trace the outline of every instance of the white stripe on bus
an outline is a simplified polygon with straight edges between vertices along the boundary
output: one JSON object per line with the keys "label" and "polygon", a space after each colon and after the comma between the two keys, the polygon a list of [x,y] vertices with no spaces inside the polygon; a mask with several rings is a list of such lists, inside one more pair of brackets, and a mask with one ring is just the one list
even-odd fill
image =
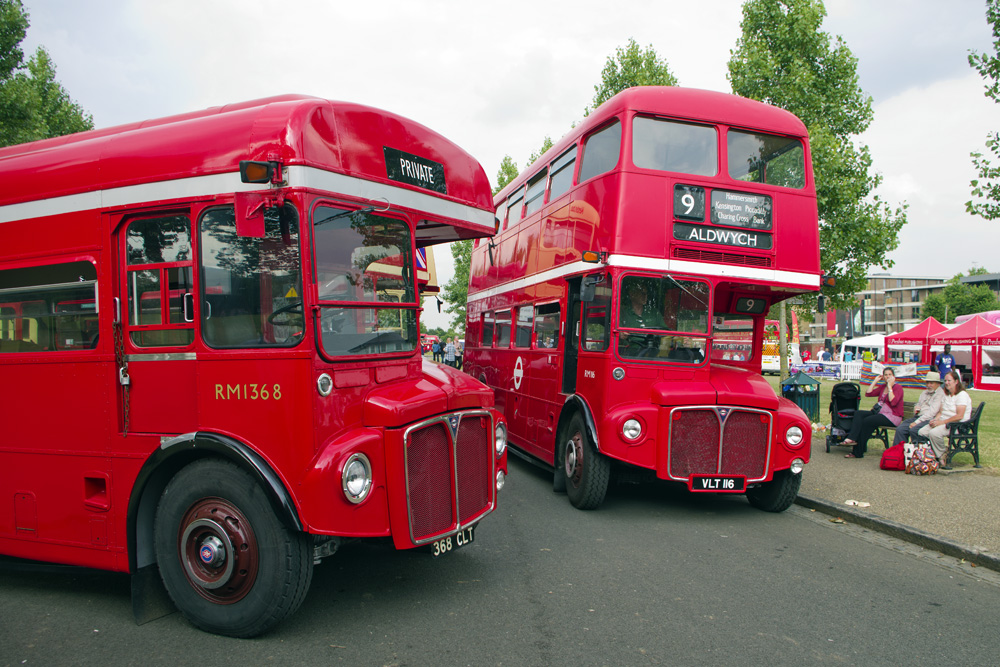
{"label": "white stripe on bus", "polygon": [[[143,204],[150,202],[222,195],[243,191],[258,191],[262,189],[261,184],[243,184],[237,172],[146,183],[0,206],[0,223],[107,208]],[[308,187],[371,200],[385,199],[396,205],[470,223],[491,232],[494,227],[494,213],[474,207],[398,187],[334,173],[311,167],[288,167],[289,187]]]}
{"label": "white stripe on bus", "polygon": [[[624,255],[610,255],[605,265],[629,269],[751,279],[803,288],[819,289],[820,276],[812,274],[710,263],[696,262]],[[599,269],[601,265],[580,261],[550,269],[535,275],[469,294],[468,301],[472,302],[515,291],[519,291],[535,285],[546,283],[568,275],[589,272]]]}

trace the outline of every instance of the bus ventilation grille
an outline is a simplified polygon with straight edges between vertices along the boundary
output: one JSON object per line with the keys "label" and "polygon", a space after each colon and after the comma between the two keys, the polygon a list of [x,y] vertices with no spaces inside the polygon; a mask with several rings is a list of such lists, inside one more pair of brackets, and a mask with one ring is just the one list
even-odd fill
{"label": "bus ventilation grille", "polygon": [[751,256],[734,253],[728,253],[685,248],[675,248],[673,251],[673,257],[679,259],[733,264],[762,267],[768,268],[772,266],[772,261],[771,257],[765,256]]}
{"label": "bus ventilation grille", "polygon": [[674,412],[670,422],[669,472],[673,478],[686,479],[693,475],[744,475],[750,480],[762,479],[766,473],[770,417],[763,413],[731,409],[723,420],[718,411],[711,409],[693,409]]}
{"label": "bus ventilation grille", "polygon": [[493,460],[491,446],[489,417],[478,415],[462,415],[457,430],[457,438],[453,439],[447,421],[440,421],[412,432],[406,443],[406,468],[411,534],[415,542],[423,541],[466,525],[491,509],[493,482],[491,471]]}

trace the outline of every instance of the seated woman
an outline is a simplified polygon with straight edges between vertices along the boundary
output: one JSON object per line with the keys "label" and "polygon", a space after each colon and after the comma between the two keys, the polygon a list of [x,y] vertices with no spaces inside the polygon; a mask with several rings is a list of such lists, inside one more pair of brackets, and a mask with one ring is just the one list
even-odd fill
{"label": "seated woman", "polygon": [[937,415],[926,425],[919,430],[918,434],[923,437],[928,438],[935,455],[939,459],[941,466],[946,466],[947,446],[944,439],[948,433],[948,424],[954,422],[962,422],[967,421],[971,418],[972,410],[972,401],[961,380],[958,372],[953,370],[945,376],[945,398]]}
{"label": "seated woman", "polygon": [[[903,388],[896,383],[894,370],[887,366],[883,372],[882,376],[875,376],[865,396],[878,396],[877,410],[873,409],[870,413],[857,412],[854,417],[850,433],[844,440],[844,444],[853,445],[853,451],[844,458],[862,458],[867,449],[867,442],[874,430],[880,427],[896,427],[901,423],[904,409],[903,396]],[[886,383],[881,387],[877,386],[880,378]]]}

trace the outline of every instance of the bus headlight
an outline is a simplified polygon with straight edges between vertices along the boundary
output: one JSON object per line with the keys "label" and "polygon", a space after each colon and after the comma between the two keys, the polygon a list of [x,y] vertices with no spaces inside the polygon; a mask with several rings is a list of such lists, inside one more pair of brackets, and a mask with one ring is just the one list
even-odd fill
{"label": "bus headlight", "polygon": [[624,438],[630,441],[636,441],[642,434],[642,425],[637,419],[631,418],[624,422],[622,429],[622,434]]}
{"label": "bus headlight", "polygon": [[507,431],[505,425],[502,423],[497,423],[495,430],[495,447],[497,456],[499,457],[503,455],[507,446]]}
{"label": "bus headlight", "polygon": [[797,447],[803,442],[803,432],[800,427],[793,425],[786,430],[786,442],[793,447]]}
{"label": "bus headlight", "polygon": [[505,484],[505,473],[501,470],[497,471],[496,478],[496,491],[498,492],[502,490]]}
{"label": "bus headlight", "polygon": [[360,453],[354,453],[347,461],[343,469],[342,478],[342,488],[346,498],[352,503],[357,504],[365,500],[371,489],[372,483],[371,465],[366,456]]}
{"label": "bus headlight", "polygon": [[803,471],[805,463],[802,459],[797,458],[792,461],[790,468],[790,472],[793,474],[799,474]]}

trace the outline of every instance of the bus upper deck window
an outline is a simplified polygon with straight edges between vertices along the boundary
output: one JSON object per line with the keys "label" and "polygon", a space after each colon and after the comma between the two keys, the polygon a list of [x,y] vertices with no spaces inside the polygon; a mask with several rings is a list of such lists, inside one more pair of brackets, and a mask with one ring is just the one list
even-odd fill
{"label": "bus upper deck window", "polygon": [[733,179],[799,189],[805,186],[805,166],[803,145],[799,139],[759,133],[729,130],[727,140],[729,174]]}
{"label": "bus upper deck window", "polygon": [[613,169],[618,163],[621,147],[621,123],[616,120],[611,124],[605,127],[588,137],[585,142],[579,178],[580,182]]}
{"label": "bus upper deck window", "polygon": [[718,148],[717,133],[714,127],[682,123],[664,119],[644,117],[635,117],[633,124],[632,158],[636,167],[696,175],[713,176],[718,173]]}
{"label": "bus upper deck window", "polygon": [[560,196],[569,190],[572,184],[576,159],[576,145],[559,157],[552,163],[550,181],[550,189],[549,202]]}

